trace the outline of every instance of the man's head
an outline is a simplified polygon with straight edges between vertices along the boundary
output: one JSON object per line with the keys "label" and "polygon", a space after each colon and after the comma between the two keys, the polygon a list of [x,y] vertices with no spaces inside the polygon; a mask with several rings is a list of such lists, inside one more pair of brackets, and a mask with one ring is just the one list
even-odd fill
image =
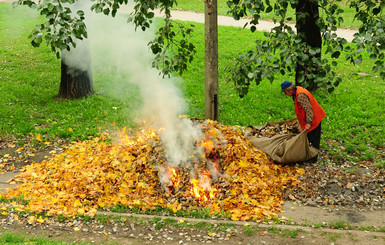
{"label": "man's head", "polygon": [[289,81],[285,81],[281,83],[281,92],[282,92],[289,96],[293,96],[293,95],[295,92],[295,85],[291,84],[293,83]]}

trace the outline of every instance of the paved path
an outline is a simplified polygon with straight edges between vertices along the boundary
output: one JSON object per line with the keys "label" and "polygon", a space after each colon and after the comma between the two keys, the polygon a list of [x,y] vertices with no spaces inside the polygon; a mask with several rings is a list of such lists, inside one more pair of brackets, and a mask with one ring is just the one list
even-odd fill
{"label": "paved path", "polygon": [[[185,21],[191,21],[200,23],[204,23],[204,14],[200,13],[185,11],[180,11],[174,10],[170,12],[173,19]],[[243,27],[250,20],[246,19],[242,19],[238,21],[234,20],[232,17],[226,16],[218,16],[218,25],[226,26]],[[349,42],[353,41],[353,36],[356,31],[347,29],[338,29],[336,33],[339,36],[345,38]],[[269,31],[277,25],[272,22],[260,20],[258,25],[256,25],[257,30],[262,31]],[[154,15],[158,17],[163,17],[164,15],[158,12]],[[291,24],[290,26],[295,30],[295,26]]]}
{"label": "paved path", "polygon": [[9,181],[10,180],[16,176],[20,172],[5,172],[5,173],[0,175],[0,192],[4,191],[9,188],[15,187],[17,185],[15,184],[10,184]]}
{"label": "paved path", "polygon": [[[191,11],[187,11],[171,10],[171,18],[176,20],[189,21],[200,23],[204,23],[204,13],[193,12]],[[218,25],[225,26],[243,27],[250,20],[246,19],[236,20],[229,16],[218,16]],[[337,29],[337,35],[344,38],[349,42],[353,41],[353,36],[356,31],[347,29]],[[260,20],[258,25],[256,25],[257,30],[262,31],[269,31],[277,25],[272,22]],[[131,8],[125,6],[120,9],[120,13],[127,13],[131,12]],[[155,11],[155,17],[164,17],[164,14],[159,12],[160,11]],[[292,23],[290,26],[294,29],[296,28]]]}
{"label": "paved path", "polygon": [[[191,11],[186,11],[172,10],[171,15],[172,19],[180,20],[185,21],[190,21],[200,23],[204,23],[204,13],[193,12]],[[249,20],[247,19],[235,20],[231,17],[227,16],[218,16],[218,25],[225,26],[243,27]],[[339,36],[345,38],[348,42],[352,41],[355,30],[345,29],[338,29],[336,32]],[[262,31],[270,31],[275,25],[273,22],[260,20],[258,25],[256,25],[257,30]],[[123,5],[118,12],[125,13],[131,12],[129,7]],[[155,11],[155,17],[164,17],[164,14],[160,13],[159,11]],[[0,2],[15,2],[12,0],[0,0]],[[294,25],[289,25],[294,29],[295,29]]]}

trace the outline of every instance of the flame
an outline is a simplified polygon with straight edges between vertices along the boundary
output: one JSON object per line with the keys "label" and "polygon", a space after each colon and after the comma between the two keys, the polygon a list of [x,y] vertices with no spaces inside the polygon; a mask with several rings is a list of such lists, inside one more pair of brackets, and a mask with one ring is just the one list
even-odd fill
{"label": "flame", "polygon": [[168,171],[170,178],[171,182],[171,186],[175,188],[176,189],[178,189],[180,186],[180,175],[175,168],[169,168]]}
{"label": "flame", "polygon": [[202,174],[199,180],[197,179],[192,179],[191,182],[192,186],[190,190],[189,191],[190,194],[197,199],[199,203],[207,202],[209,200],[213,199],[218,191],[217,189],[210,186],[210,182],[211,180],[210,175],[210,171],[208,170]]}
{"label": "flame", "polygon": [[197,179],[193,179],[192,178],[191,183],[193,186],[191,190],[192,195],[198,199],[198,201],[206,202],[208,200],[206,195],[204,195],[205,193],[204,188],[199,185],[199,180]]}
{"label": "flame", "polygon": [[208,152],[209,152],[213,150],[214,146],[214,142],[212,140],[204,141],[202,140],[200,145],[204,147],[205,147],[207,153]]}
{"label": "flame", "polygon": [[208,168],[212,171],[210,175],[214,177],[215,178],[222,173],[222,171],[220,167],[219,157],[219,153],[215,151],[215,144],[212,140],[208,140],[206,141],[202,140],[199,145],[203,147],[207,150],[206,151],[205,155],[203,155],[208,161],[210,165],[210,168]]}
{"label": "flame", "polygon": [[151,140],[160,138],[159,137],[159,131],[155,129],[150,127],[148,128],[144,128],[136,132],[136,140],[133,136],[126,132],[127,130],[126,126],[125,128],[124,126],[120,134],[121,136],[121,142],[126,144],[131,145],[137,143],[145,143]]}

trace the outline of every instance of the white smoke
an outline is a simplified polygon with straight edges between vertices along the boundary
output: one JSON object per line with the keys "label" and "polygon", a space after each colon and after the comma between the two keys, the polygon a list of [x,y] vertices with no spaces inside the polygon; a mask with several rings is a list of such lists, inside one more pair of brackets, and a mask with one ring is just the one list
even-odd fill
{"label": "white smoke", "polygon": [[[68,67],[68,72],[74,75],[78,75],[76,73],[88,72],[88,73],[91,78],[91,66],[89,44],[89,40],[87,39],[80,40],[80,39],[73,38],[76,45],[74,48],[71,44],[71,50],[62,50],[61,55],[62,60]],[[80,1],[70,5],[64,5],[70,7],[72,12],[73,17],[75,17],[75,13],[79,10],[84,9],[88,9],[90,8],[84,5],[85,1]],[[89,13],[90,16],[90,11]]]}
{"label": "white smoke", "polygon": [[89,48],[88,50],[89,44],[89,40],[87,39],[82,40],[76,39],[75,38],[76,48],[72,48],[70,51],[64,50],[62,51],[61,56],[66,65],[69,67],[69,72],[73,73],[78,71],[81,72],[81,71],[86,72],[91,72],[91,70],[90,63],[91,65],[90,57]]}
{"label": "white smoke", "polygon": [[[145,119],[149,125],[158,129],[163,128],[161,138],[166,148],[167,159],[170,165],[175,167],[181,163],[187,162],[194,154],[201,154],[200,149],[196,146],[196,142],[200,139],[202,132],[194,126],[191,120],[185,118],[180,120],[179,115],[184,114],[186,109],[186,103],[176,85],[179,81],[175,78],[163,78],[159,75],[159,71],[151,67],[151,63],[153,57],[147,45],[149,41],[153,39],[154,33],[150,30],[144,32],[139,29],[136,32],[134,26],[126,21],[127,17],[116,17],[106,16],[85,11],[92,64],[93,73],[96,74],[102,70],[110,70],[126,78],[126,83],[120,84],[115,88],[119,89],[132,83],[139,87],[143,104],[139,114],[140,120]],[[88,61],[81,59],[85,57],[79,49],[83,45],[79,45],[77,49],[78,54],[73,61],[77,64]],[[84,10],[89,8],[88,6],[80,8]]]}

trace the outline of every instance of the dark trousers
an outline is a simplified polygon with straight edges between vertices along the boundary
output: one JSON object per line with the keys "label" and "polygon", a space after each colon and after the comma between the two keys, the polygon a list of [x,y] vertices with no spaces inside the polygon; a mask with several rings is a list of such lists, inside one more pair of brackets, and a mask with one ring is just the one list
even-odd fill
{"label": "dark trousers", "polygon": [[307,133],[307,135],[310,145],[318,149],[320,149],[321,130],[321,121],[318,126],[314,129],[311,132]]}
{"label": "dark trousers", "polygon": [[[311,132],[307,133],[307,135],[310,145],[318,149],[320,149],[321,130],[321,121],[318,126],[313,130]],[[318,159],[318,156],[315,156],[315,157],[309,160],[309,162],[316,163]]]}

